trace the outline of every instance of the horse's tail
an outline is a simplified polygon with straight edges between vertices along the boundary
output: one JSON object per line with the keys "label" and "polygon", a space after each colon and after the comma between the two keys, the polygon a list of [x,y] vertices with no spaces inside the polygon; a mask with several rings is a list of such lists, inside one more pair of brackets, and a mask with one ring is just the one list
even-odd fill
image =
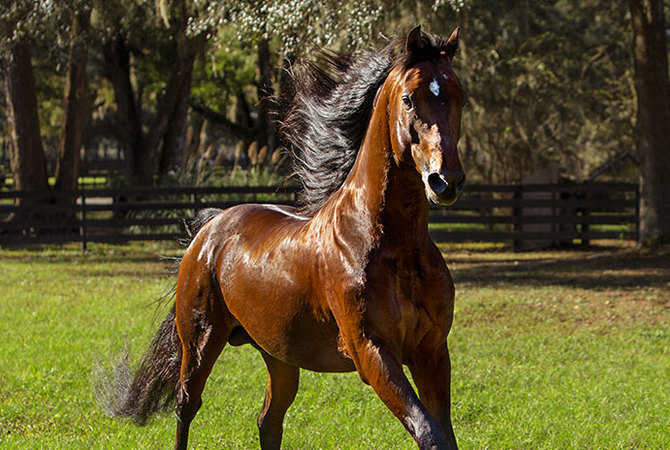
{"label": "horse's tail", "polygon": [[182,347],[177,331],[175,313],[174,305],[162,323],[145,354],[139,367],[133,374],[129,366],[129,356],[126,350],[111,371],[98,370],[94,380],[96,395],[104,411],[114,417],[130,417],[137,425],[144,425],[153,413],[168,410],[174,403],[180,382],[180,370],[182,355]]}
{"label": "horse's tail", "polygon": [[[163,321],[146,352],[138,369],[133,373],[129,363],[130,359],[127,349],[112,366],[110,371],[101,366],[96,367],[93,380],[94,390],[103,410],[113,417],[129,417],[139,425],[144,425],[153,413],[168,410],[174,405],[180,386],[180,372],[182,357],[182,346],[177,330],[175,308],[174,304]],[[203,226],[223,210],[213,208],[209,208],[199,212],[193,220],[185,224],[189,238],[183,243],[187,245],[192,241]]]}

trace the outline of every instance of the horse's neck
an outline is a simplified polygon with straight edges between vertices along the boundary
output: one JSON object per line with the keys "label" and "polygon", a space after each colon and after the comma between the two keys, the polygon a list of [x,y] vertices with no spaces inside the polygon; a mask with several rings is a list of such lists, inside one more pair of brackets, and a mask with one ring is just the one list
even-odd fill
{"label": "horse's neck", "polygon": [[[328,200],[324,206],[315,216],[312,220],[312,228],[320,235],[334,238],[337,242],[333,248],[342,249],[346,255],[342,255],[348,261],[347,265],[356,266],[366,260],[370,250],[379,242],[381,227],[381,212],[384,202],[384,193],[387,183],[388,162],[383,153],[373,146],[369,145],[369,141],[366,137],[351,171],[343,184]],[[356,271],[360,276],[364,275],[359,266]]]}
{"label": "horse's neck", "polygon": [[366,242],[362,249],[364,258],[371,248],[383,237],[384,242],[393,242],[393,245],[413,246],[418,242],[422,242],[427,233],[428,204],[420,178],[413,167],[399,167],[393,160],[386,104],[378,104],[372,115],[368,129],[357,158],[351,172],[345,182],[329,201],[326,208],[332,224],[342,230],[340,235],[359,242]]}
{"label": "horse's neck", "polygon": [[428,214],[429,206],[424,185],[414,167],[405,167],[401,168],[394,164],[389,168],[388,181],[385,191],[385,201],[379,216],[384,230],[384,241],[389,242],[397,248],[415,248],[424,244],[428,236]]}

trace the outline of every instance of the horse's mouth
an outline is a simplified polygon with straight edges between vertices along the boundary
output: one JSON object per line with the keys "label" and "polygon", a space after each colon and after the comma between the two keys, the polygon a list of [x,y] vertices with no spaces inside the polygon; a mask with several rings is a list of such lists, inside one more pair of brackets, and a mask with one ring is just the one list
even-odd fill
{"label": "horse's mouth", "polygon": [[434,205],[447,206],[454,204],[458,198],[460,192],[454,187],[450,187],[444,191],[438,194],[433,191],[430,187],[426,187],[426,192],[428,200]]}
{"label": "horse's mouth", "polygon": [[452,205],[458,198],[463,189],[463,183],[458,184],[453,182],[447,182],[444,176],[437,173],[434,173],[424,178],[425,189],[427,198],[432,204],[444,206]]}

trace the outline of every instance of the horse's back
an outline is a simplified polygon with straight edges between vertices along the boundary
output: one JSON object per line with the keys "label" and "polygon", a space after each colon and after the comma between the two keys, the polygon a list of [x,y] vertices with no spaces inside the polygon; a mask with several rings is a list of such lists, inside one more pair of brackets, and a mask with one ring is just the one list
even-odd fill
{"label": "horse's back", "polygon": [[214,271],[219,264],[226,263],[220,260],[222,250],[226,247],[244,245],[248,251],[255,249],[260,252],[273,243],[288,238],[295,233],[306,219],[294,213],[295,207],[281,205],[241,204],[222,210],[208,210],[205,223],[199,224],[200,228],[186,251],[185,257],[194,256],[199,260],[204,260]]}

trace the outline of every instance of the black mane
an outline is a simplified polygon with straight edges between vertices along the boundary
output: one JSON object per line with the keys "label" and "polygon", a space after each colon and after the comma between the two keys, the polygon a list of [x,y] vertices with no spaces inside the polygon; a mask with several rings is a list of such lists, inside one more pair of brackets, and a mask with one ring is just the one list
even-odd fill
{"label": "black mane", "polygon": [[294,173],[302,185],[301,213],[311,216],[315,214],[344,182],[353,165],[366,132],[375,96],[393,67],[397,65],[409,67],[421,61],[437,59],[447,49],[441,38],[422,32],[421,49],[410,54],[406,53],[398,41],[393,41],[380,50],[359,52],[352,54],[339,54],[321,51],[316,61],[302,60],[292,73],[295,94],[281,127],[282,136],[293,157]]}

